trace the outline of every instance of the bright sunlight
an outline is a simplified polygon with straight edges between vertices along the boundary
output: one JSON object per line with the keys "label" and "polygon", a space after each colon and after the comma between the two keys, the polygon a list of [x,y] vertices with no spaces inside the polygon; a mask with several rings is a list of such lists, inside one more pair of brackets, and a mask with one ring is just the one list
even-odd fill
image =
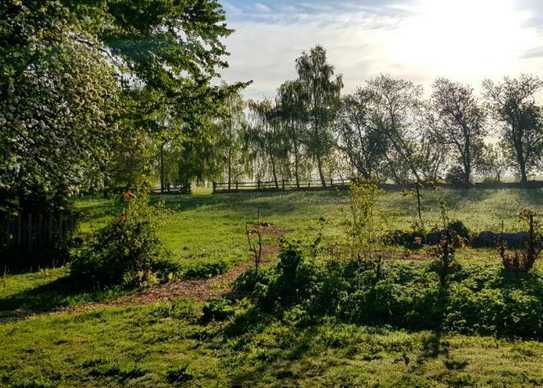
{"label": "bright sunlight", "polygon": [[525,51],[537,46],[537,33],[535,28],[526,28],[527,15],[517,10],[513,0],[421,0],[415,11],[417,16],[406,19],[393,34],[389,56],[400,64],[414,66],[431,70],[442,74],[469,77],[474,74],[501,75],[509,68],[513,67]]}

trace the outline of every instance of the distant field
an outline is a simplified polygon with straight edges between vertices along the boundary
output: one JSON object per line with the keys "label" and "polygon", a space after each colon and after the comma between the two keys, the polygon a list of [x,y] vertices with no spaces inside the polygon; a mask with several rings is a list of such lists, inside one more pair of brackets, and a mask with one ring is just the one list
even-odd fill
{"label": "distant field", "polygon": [[[387,328],[372,328],[323,323],[313,328],[297,328],[287,321],[263,324],[252,333],[237,336],[224,333],[226,323],[205,325],[196,319],[201,315],[202,304],[191,301],[154,305],[98,306],[89,311],[79,306],[91,302],[105,303],[124,292],[120,290],[81,294],[65,292],[62,282],[69,269],[63,268],[28,274],[0,276],[0,338],[5,339],[0,355],[0,385],[39,386],[63,386],[127,385],[139,386],[188,385],[199,386],[298,385],[311,387],[318,385],[378,385],[390,386],[463,385],[543,385],[543,375],[538,367],[543,359],[543,344],[531,341],[505,341],[484,337],[445,336],[436,341],[432,332],[411,333]],[[152,200],[163,201],[170,210],[160,234],[172,254],[171,260],[189,266],[196,262],[225,261],[230,267],[249,260],[244,224],[260,221],[270,223],[292,238],[313,238],[316,234],[320,217],[326,220],[324,235],[330,242],[342,235],[349,202],[347,192],[307,192],[309,193],[212,195],[200,192],[192,196],[157,196]],[[428,225],[439,223],[440,201],[444,200],[450,209],[449,218],[462,220],[472,231],[493,230],[519,230],[518,213],[524,207],[543,209],[543,190],[503,190],[442,191],[423,193],[423,216]],[[380,204],[386,228],[409,230],[416,217],[415,199],[400,192],[383,193]],[[79,232],[86,234],[105,225],[117,213],[111,200],[85,199],[76,204],[85,217]],[[499,261],[494,250],[461,249],[458,253],[459,260]],[[53,312],[57,307],[71,307],[71,312]]]}
{"label": "distant field", "polygon": [[[163,201],[171,211],[161,232],[161,236],[173,255],[173,260],[222,260],[237,262],[246,258],[245,224],[260,221],[271,223],[285,230],[287,236],[304,237],[315,235],[318,228],[318,220],[322,217],[326,219],[325,234],[331,238],[343,232],[343,224],[348,216],[349,197],[347,192],[321,192],[266,193],[249,193],[214,195],[202,193],[191,196],[158,196],[153,199]],[[502,189],[498,190],[459,190],[425,191],[423,195],[423,217],[428,226],[440,224],[440,201],[444,200],[450,209],[449,218],[463,221],[473,232],[487,230],[502,231],[502,221],[505,231],[515,231],[525,227],[518,222],[518,213],[524,208],[543,209],[543,190]],[[384,224],[387,229],[398,229],[409,230],[417,215],[415,198],[400,192],[385,192],[380,201]],[[76,204],[87,216],[81,227],[82,232],[88,232],[104,225],[114,211],[111,200],[83,200]]]}

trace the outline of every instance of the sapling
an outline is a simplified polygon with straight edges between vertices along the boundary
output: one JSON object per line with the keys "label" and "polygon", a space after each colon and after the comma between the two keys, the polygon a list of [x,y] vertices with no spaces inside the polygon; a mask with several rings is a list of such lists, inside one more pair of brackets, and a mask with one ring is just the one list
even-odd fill
{"label": "sapling", "polygon": [[359,259],[364,258],[381,260],[378,250],[379,245],[382,241],[382,227],[378,222],[378,218],[380,211],[377,205],[378,199],[382,192],[378,185],[372,182],[356,183],[351,186],[351,203],[349,209],[350,213],[349,216],[347,232],[350,242],[351,257]]}
{"label": "sapling", "polygon": [[442,290],[446,289],[449,274],[452,272],[455,262],[455,246],[454,241],[456,233],[449,228],[450,222],[447,203],[443,200],[440,201],[441,220],[443,227],[442,235],[439,243],[434,250],[434,255],[436,258],[437,272],[439,276],[440,286]]}
{"label": "sapling", "polygon": [[255,267],[256,272],[258,273],[259,269],[262,259],[262,234],[260,229],[260,225],[250,227],[249,224],[246,224],[246,235],[248,243],[249,250],[253,256]]}

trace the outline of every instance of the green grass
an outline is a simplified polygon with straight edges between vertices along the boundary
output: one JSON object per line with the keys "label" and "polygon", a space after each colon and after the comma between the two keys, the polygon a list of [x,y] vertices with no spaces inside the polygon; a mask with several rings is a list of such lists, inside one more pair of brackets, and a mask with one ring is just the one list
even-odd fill
{"label": "green grass", "polygon": [[[176,308],[167,305],[102,308],[89,312],[66,312],[40,314],[61,307],[72,307],[92,301],[106,301],[121,292],[117,290],[102,293],[80,293],[66,288],[63,282],[68,270],[64,268],[28,274],[0,276],[0,386],[95,386],[124,385],[157,387],[171,384],[197,386],[279,386],[357,386],[375,385],[392,386],[503,385],[543,385],[543,344],[531,341],[508,341],[485,337],[439,336],[431,331],[413,333],[385,328],[372,328],[330,323],[324,323],[308,328],[295,327],[289,320],[264,322],[251,332],[227,336],[229,322],[204,325],[197,320],[201,307],[181,300]],[[349,199],[344,192],[309,192],[280,194],[238,194],[214,196],[202,193],[192,196],[161,196],[154,199],[164,201],[170,211],[160,235],[172,254],[170,259],[183,265],[223,261],[231,266],[249,259],[245,236],[245,223],[261,220],[282,228],[288,237],[311,238],[317,234],[319,217],[327,220],[324,232],[328,242],[342,235]],[[462,220],[473,231],[498,230],[520,230],[517,214],[524,207],[543,208],[543,190],[493,190],[425,192],[423,198],[424,218],[429,225],[439,223],[441,198],[450,206],[450,218]],[[384,221],[389,229],[409,229],[416,216],[415,199],[398,192],[384,194],[380,201],[384,214]],[[117,213],[112,200],[84,199],[75,204],[84,216],[80,231],[87,234],[105,225]],[[461,249],[458,253],[460,261],[498,261],[494,250]],[[37,315],[14,314],[17,309]]]}
{"label": "green grass", "polygon": [[[224,260],[231,263],[245,260],[247,256],[245,236],[245,224],[255,222],[259,219],[281,228],[290,236],[301,237],[316,235],[319,218],[324,217],[327,221],[324,233],[332,238],[344,232],[343,224],[348,214],[349,198],[347,192],[326,192],[264,193],[248,193],[221,195],[199,194],[191,196],[166,195],[153,197],[155,201],[163,201],[172,212],[166,218],[161,237],[172,254],[172,259],[176,261],[215,260]],[[424,191],[423,196],[423,216],[426,224],[430,226],[440,224],[440,202],[442,198],[450,209],[449,218],[462,220],[473,231],[491,230],[500,232],[503,224],[506,231],[520,230],[523,226],[517,221],[520,210],[527,207],[543,210],[543,190],[494,189],[490,190],[456,190]],[[400,229],[409,230],[416,219],[416,204],[415,199],[400,192],[392,192],[383,194],[379,202],[383,212],[383,222],[388,229]],[[86,234],[105,225],[115,212],[112,200],[92,199],[77,201],[77,207],[85,216],[80,230]]]}
{"label": "green grass", "polygon": [[504,341],[489,337],[441,336],[433,332],[412,333],[384,328],[370,328],[329,322],[306,328],[297,327],[287,321],[274,320],[260,325],[252,331],[239,335],[226,335],[228,323],[202,324],[197,320],[198,306],[180,302],[178,306],[164,305],[121,309],[117,308],[103,309],[85,313],[69,314],[64,313],[0,325],[0,338],[10,338],[3,343],[0,361],[0,386],[117,386],[121,385],[159,387],[168,385],[205,386],[386,386],[391,387],[412,386],[491,385],[496,386],[527,385],[540,386],[543,382],[543,372],[540,367],[543,357],[543,344],[531,341]]}

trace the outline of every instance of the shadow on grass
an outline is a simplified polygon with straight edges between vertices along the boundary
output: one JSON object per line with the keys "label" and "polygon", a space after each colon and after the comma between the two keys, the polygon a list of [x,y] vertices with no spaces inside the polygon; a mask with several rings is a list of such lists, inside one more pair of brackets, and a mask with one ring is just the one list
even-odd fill
{"label": "shadow on grass", "polygon": [[527,203],[529,207],[543,207],[543,190],[539,189],[521,189],[523,190],[519,190],[520,197],[522,198],[523,202]]}
{"label": "shadow on grass", "polygon": [[72,306],[83,303],[100,302],[107,300],[121,293],[122,289],[95,290],[91,290],[75,283],[69,276],[65,276],[50,283],[0,299],[0,322],[4,321],[22,319],[34,314],[45,313]]}
{"label": "shadow on grass", "polygon": [[205,207],[213,208],[215,210],[228,210],[236,212],[241,216],[255,216],[259,210],[263,215],[270,214],[288,214],[298,209],[302,209],[313,204],[323,205],[337,203],[347,198],[345,191],[331,190],[329,191],[307,192],[287,192],[275,193],[271,192],[261,193],[247,193],[221,194],[205,196],[174,195],[170,196],[162,196],[158,195],[153,197],[153,202],[163,201],[167,208],[176,211],[189,211]]}

